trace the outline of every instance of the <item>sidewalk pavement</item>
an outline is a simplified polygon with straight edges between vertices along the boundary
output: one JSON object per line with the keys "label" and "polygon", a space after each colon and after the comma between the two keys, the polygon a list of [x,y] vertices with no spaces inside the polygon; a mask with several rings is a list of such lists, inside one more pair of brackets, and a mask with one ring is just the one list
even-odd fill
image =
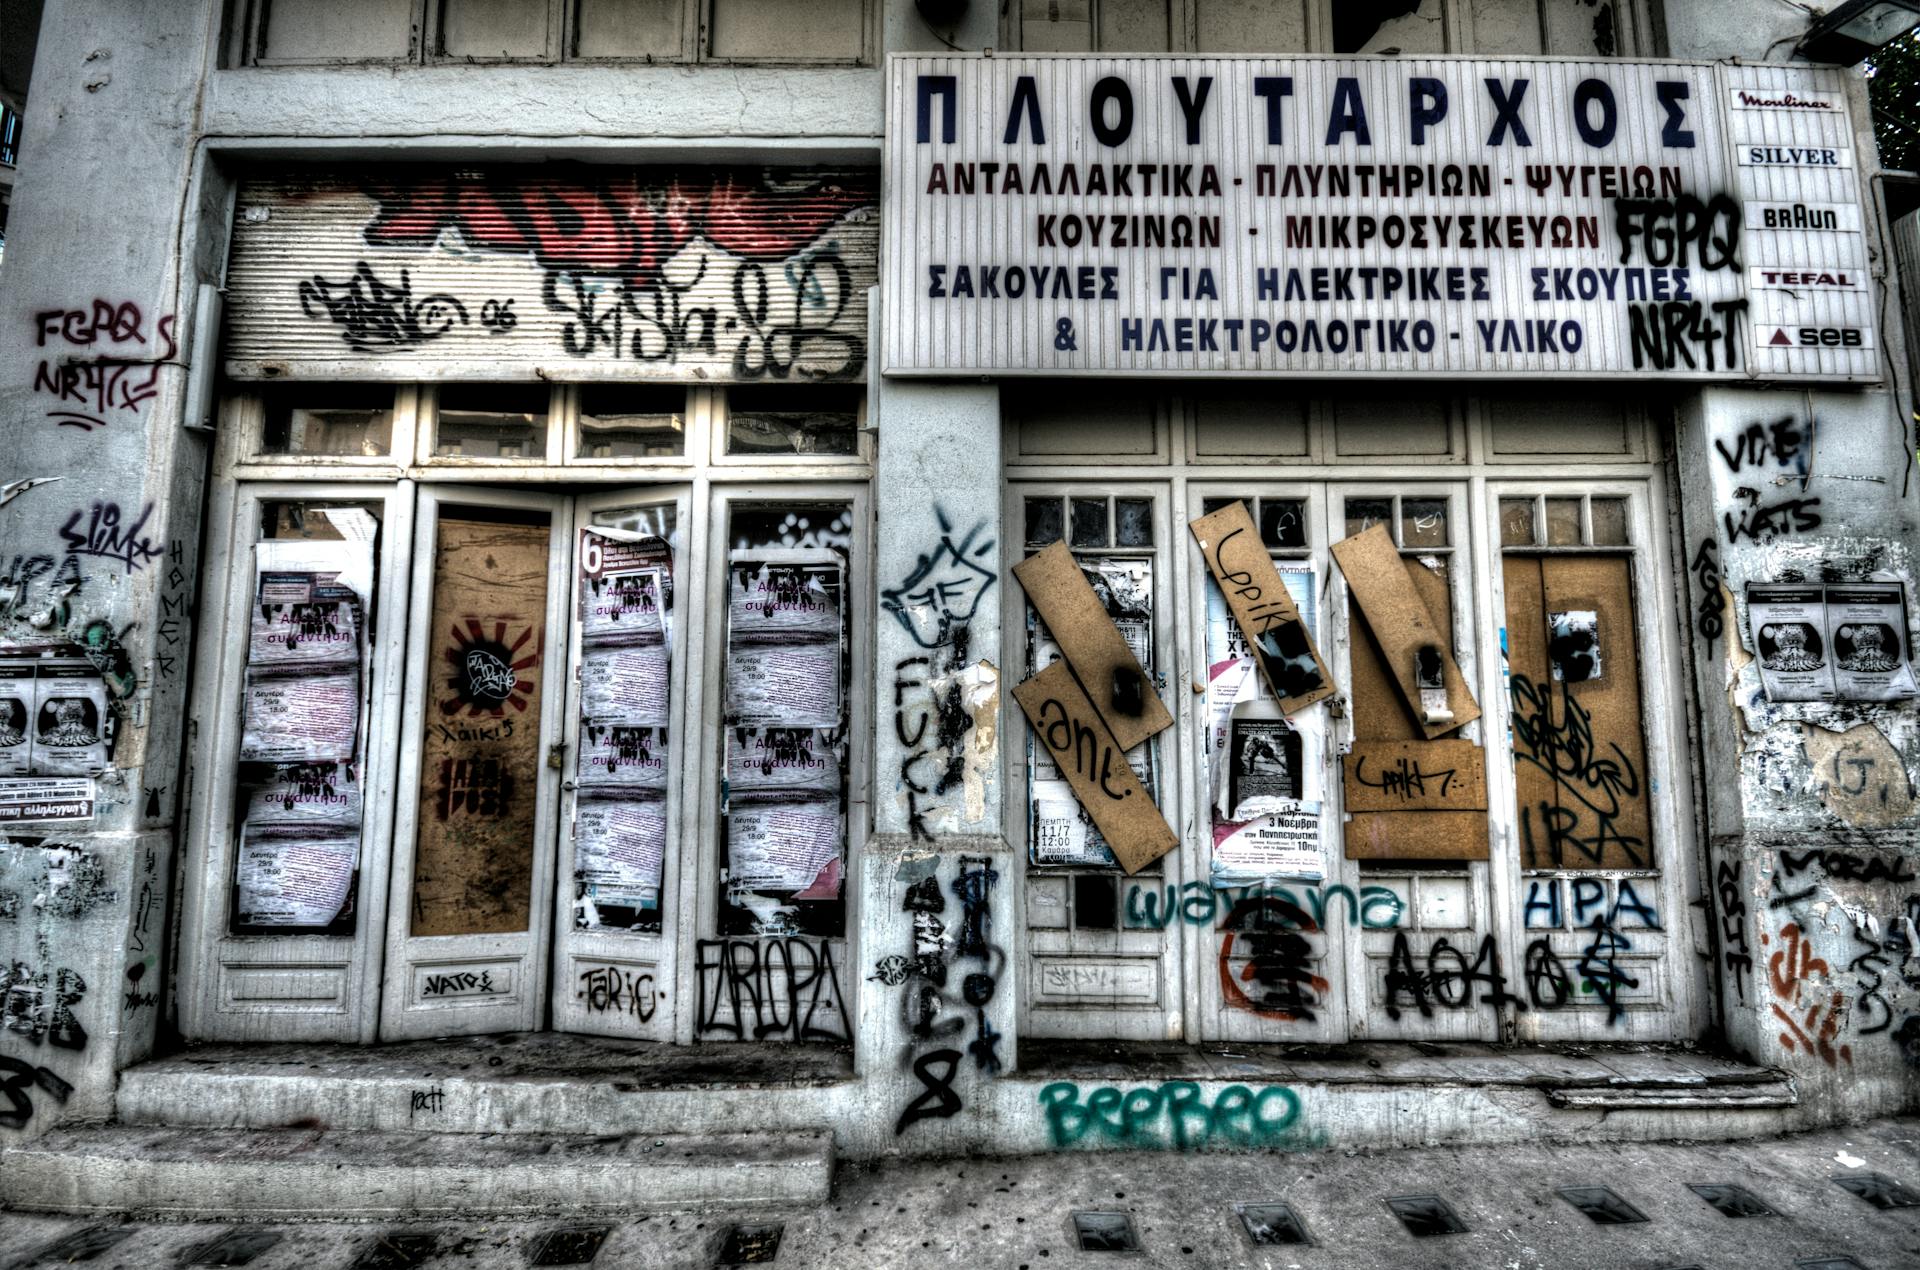
{"label": "sidewalk pavement", "polygon": [[[1782,1138],[1736,1142],[1437,1148],[1413,1151],[1274,1154],[1067,1153],[1036,1157],[843,1165],[830,1203],[810,1209],[745,1213],[693,1212],[620,1221],[489,1221],[486,1217],[406,1223],[212,1224],[0,1214],[0,1264],[21,1267],[85,1263],[92,1270],[162,1270],[199,1264],[247,1265],[250,1270],[502,1270],[590,1262],[595,1270],[703,1270],[734,1264],[805,1270],[962,1266],[1010,1270],[1257,1267],[1263,1270],[1376,1267],[1601,1270],[1698,1266],[1703,1270],[1913,1270],[1920,1265],[1920,1120],[1903,1119]],[[1418,1237],[1388,1206],[1389,1199],[1438,1196],[1466,1230]],[[1608,1187],[1616,1198],[1581,1195],[1617,1221],[1595,1221],[1558,1191],[1578,1187]],[[1722,1207],[1764,1206],[1770,1213],[1733,1217],[1688,1186],[1743,1187],[1748,1195],[1714,1193]],[[1140,1251],[1088,1250],[1074,1214],[1085,1214],[1093,1243],[1124,1243],[1129,1224]],[[1256,1243],[1250,1226],[1277,1239],[1291,1217],[1313,1243]],[[1414,1226],[1446,1224],[1431,1199],[1415,1198],[1409,1214]]]}

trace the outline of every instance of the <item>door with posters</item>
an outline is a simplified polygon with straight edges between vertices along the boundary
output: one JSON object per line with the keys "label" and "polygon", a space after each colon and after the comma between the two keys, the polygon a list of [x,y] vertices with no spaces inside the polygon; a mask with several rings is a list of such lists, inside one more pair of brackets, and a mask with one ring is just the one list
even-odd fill
{"label": "door with posters", "polygon": [[683,562],[690,491],[655,487],[642,494],[629,491],[580,497],[576,506],[567,663],[577,669],[566,686],[560,844],[556,893],[552,1014],[554,1030],[643,1039],[671,1040],[674,1032],[675,969],[681,781],[686,745],[673,721],[684,692],[686,645]]}
{"label": "door with posters", "polygon": [[400,770],[417,774],[418,797],[401,799],[396,815],[380,1034],[386,1040],[537,1029],[543,1016],[558,805],[564,684],[548,682],[567,639],[567,586],[550,562],[569,559],[572,502],[564,496],[422,485],[417,508]]}
{"label": "door with posters", "polygon": [[[1170,885],[1177,899],[1182,853],[1179,847],[1130,876],[1123,873],[1061,773],[1023,727],[1023,744],[1008,748],[1012,789],[1024,789],[1026,798],[1009,798],[1009,840],[1023,845],[1027,980],[1022,999],[1021,1034],[1038,1038],[1176,1040],[1185,1035],[1184,987],[1179,954],[1181,931],[1166,902]],[[1169,500],[1165,486],[1094,485],[1011,485],[1007,524],[1021,527],[1024,557],[1063,541],[1146,674],[1149,688],[1176,711],[1165,668],[1174,663],[1169,563]],[[1004,588],[1007,664],[1021,667],[1022,681],[1061,658],[1059,646],[1017,583]],[[1162,815],[1177,824],[1177,726],[1138,744],[1126,758]]]}

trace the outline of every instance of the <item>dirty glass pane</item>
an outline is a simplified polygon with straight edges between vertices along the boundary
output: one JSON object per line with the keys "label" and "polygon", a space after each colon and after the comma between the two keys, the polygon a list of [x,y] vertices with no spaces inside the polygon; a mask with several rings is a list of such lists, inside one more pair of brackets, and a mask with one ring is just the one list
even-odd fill
{"label": "dirty glass pane", "polygon": [[1071,499],[1071,546],[1078,548],[1098,548],[1108,546],[1107,501],[1103,498],[1095,499]]}
{"label": "dirty glass pane", "polygon": [[1152,503],[1151,499],[1116,499],[1114,504],[1115,526],[1115,545],[1123,547],[1142,547],[1151,546],[1153,542]]}
{"label": "dirty glass pane", "polygon": [[262,455],[298,455],[375,457],[390,454],[395,390],[391,385],[337,383],[329,384],[275,384],[262,390],[264,415],[259,451]]}
{"label": "dirty glass pane", "polygon": [[804,8],[783,0],[713,0],[708,31],[710,56],[720,58],[789,60],[799,58],[838,59],[859,59],[864,49],[865,25],[862,0],[814,0]]}
{"label": "dirty glass pane", "polygon": [[686,396],[685,388],[593,385],[581,387],[579,457],[600,459],[678,456],[684,452],[684,411]]}
{"label": "dirty glass pane", "polygon": [[685,0],[576,0],[574,7],[575,35],[574,53],[581,58],[622,57],[668,58],[681,55]]}
{"label": "dirty glass pane", "polygon": [[842,502],[738,502],[729,507],[728,593],[722,678],[724,767],[720,807],[725,848],[717,881],[720,934],[842,936],[845,932],[844,871],[847,841],[848,686],[851,680],[848,566],[852,544],[852,505]]}
{"label": "dirty glass pane", "polygon": [[857,425],[861,391],[857,387],[806,385],[765,387],[732,387],[726,393],[728,425],[726,452],[731,455],[810,455],[845,456],[857,453]]}
{"label": "dirty glass pane", "polygon": [[1223,508],[1230,506],[1235,502],[1240,500],[1228,497],[1209,497],[1202,500],[1202,514],[1206,515]]}
{"label": "dirty glass pane", "polygon": [[392,744],[392,738],[369,738],[365,706],[371,654],[381,506],[379,502],[268,501],[261,504],[257,544],[252,553],[247,668],[237,689],[242,726],[232,812],[236,847],[228,913],[231,934],[351,934],[355,931],[366,754],[371,744]]}
{"label": "dirty glass pane", "polygon": [[1300,500],[1278,499],[1262,499],[1259,508],[1259,523],[1262,542],[1269,550],[1303,548],[1307,546],[1304,505]]}
{"label": "dirty glass pane", "polygon": [[550,391],[546,385],[459,384],[439,388],[435,454],[439,457],[539,460],[545,459]]}
{"label": "dirty glass pane", "polygon": [[1346,536],[1350,536],[1362,532],[1376,524],[1383,524],[1392,529],[1393,508],[1391,499],[1350,498],[1345,501]]}
{"label": "dirty glass pane", "polygon": [[1063,500],[1056,496],[1043,497],[1030,497],[1025,500],[1025,544],[1029,547],[1043,547],[1064,538],[1064,521]]}
{"label": "dirty glass pane", "polygon": [[337,0],[323,4],[286,3],[254,6],[260,12],[256,54],[260,62],[395,59],[407,58],[412,52],[413,0]]}
{"label": "dirty glass pane", "polygon": [[1443,500],[1403,499],[1401,503],[1401,544],[1406,548],[1447,546],[1450,541],[1447,503]]}
{"label": "dirty glass pane", "polygon": [[1549,498],[1545,500],[1547,541],[1548,546],[1576,546],[1581,544],[1580,510],[1582,501],[1578,498]]}
{"label": "dirty glass pane", "polygon": [[1533,545],[1535,540],[1533,519],[1534,503],[1533,498],[1501,498],[1499,504],[1501,542],[1503,546],[1520,546]]}
{"label": "dirty glass pane", "polygon": [[440,53],[450,58],[495,59],[530,59],[543,57],[547,54],[548,5],[520,0],[441,0]]}
{"label": "dirty glass pane", "polygon": [[1626,499],[1597,497],[1590,500],[1590,510],[1592,526],[1592,544],[1596,546],[1628,546],[1627,508]]}

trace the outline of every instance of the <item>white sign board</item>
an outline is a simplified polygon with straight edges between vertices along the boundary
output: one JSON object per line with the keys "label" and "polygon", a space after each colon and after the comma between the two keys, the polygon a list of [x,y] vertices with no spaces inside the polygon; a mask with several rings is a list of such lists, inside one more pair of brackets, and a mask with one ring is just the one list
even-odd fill
{"label": "white sign board", "polygon": [[886,374],[1321,375],[1877,380],[1880,374],[1852,127],[1839,71],[1801,67],[1550,60],[901,56],[890,62],[885,188]]}

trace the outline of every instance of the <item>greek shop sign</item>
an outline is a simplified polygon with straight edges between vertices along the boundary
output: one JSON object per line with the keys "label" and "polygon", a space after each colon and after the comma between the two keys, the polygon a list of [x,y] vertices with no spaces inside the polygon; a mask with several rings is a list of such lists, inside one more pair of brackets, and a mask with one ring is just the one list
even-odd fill
{"label": "greek shop sign", "polygon": [[884,372],[892,374],[1437,375],[1873,381],[1880,377],[1853,130],[1839,73],[1830,69],[1640,62],[989,56],[892,58],[887,119]]}

